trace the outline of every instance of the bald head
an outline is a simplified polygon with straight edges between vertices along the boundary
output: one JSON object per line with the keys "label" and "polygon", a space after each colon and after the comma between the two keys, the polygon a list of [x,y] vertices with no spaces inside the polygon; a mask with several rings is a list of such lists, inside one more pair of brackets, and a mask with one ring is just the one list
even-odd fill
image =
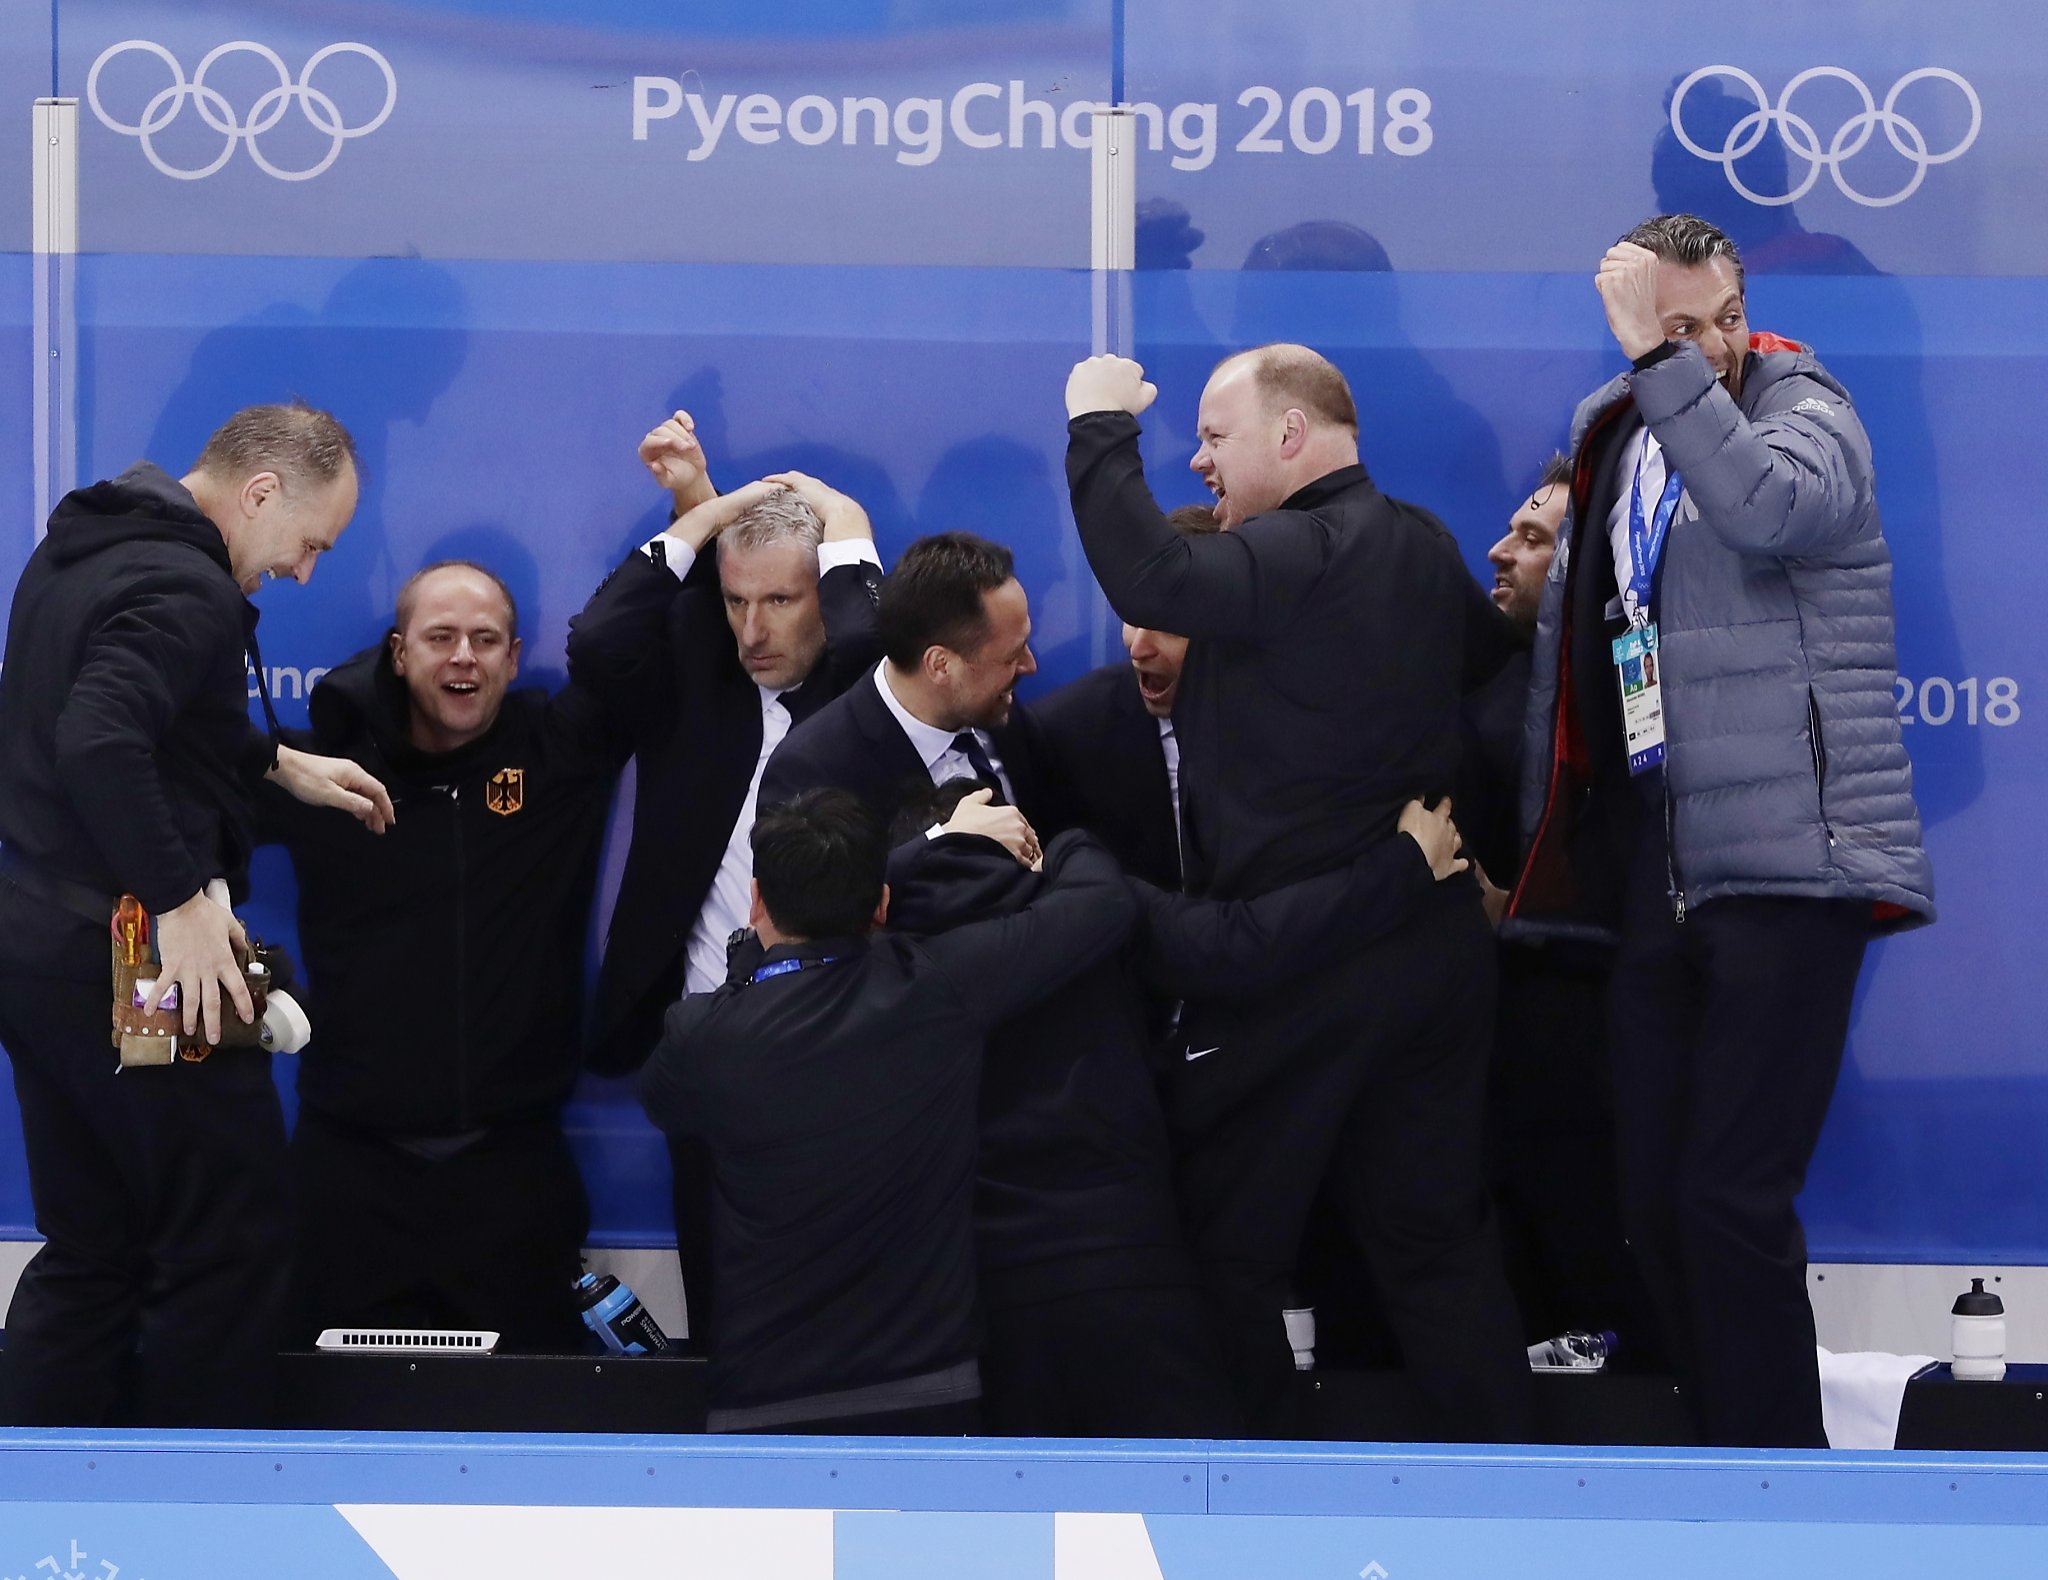
{"label": "bald head", "polygon": [[1255,515],[1275,509],[1298,489],[1358,460],[1356,407],[1344,377],[1326,358],[1304,346],[1282,343],[1259,347],[1224,359],[1213,371],[1197,411],[1200,446],[1189,464],[1217,497],[1217,520],[1228,531]]}
{"label": "bald head", "polygon": [[412,624],[422,589],[434,580],[452,575],[454,579],[487,584],[493,595],[502,602],[507,637],[517,639],[518,615],[516,601],[510,589],[496,573],[474,561],[463,559],[449,559],[433,563],[414,573],[401,587],[397,596],[392,630],[399,633],[405,632]]}
{"label": "bald head", "polygon": [[1211,378],[1239,365],[1248,369],[1255,388],[1269,410],[1298,408],[1318,422],[1346,429],[1356,439],[1359,426],[1354,399],[1344,376],[1328,359],[1306,346],[1290,343],[1272,343],[1227,357],[1216,368]]}
{"label": "bald head", "polygon": [[517,677],[520,648],[515,600],[501,579],[481,565],[465,561],[443,561],[410,577],[399,595],[396,622],[387,639],[392,670],[405,684],[409,698],[409,739],[418,750],[435,754],[452,752],[484,736],[495,725],[509,684]]}

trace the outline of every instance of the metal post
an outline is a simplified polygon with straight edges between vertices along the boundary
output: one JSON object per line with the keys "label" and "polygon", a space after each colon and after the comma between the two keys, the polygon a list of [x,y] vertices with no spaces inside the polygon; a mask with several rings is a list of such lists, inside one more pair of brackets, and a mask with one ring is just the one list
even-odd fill
{"label": "metal post", "polygon": [[1129,273],[1135,262],[1136,165],[1138,142],[1135,113],[1127,107],[1099,107],[1094,110],[1091,161],[1091,268],[1094,272],[1093,351],[1129,356],[1133,346]]}
{"label": "metal post", "polygon": [[78,243],[78,102],[77,98],[37,98],[32,113],[32,243],[34,278],[34,529],[39,542],[54,504],[77,482],[77,332],[75,272]]}
{"label": "metal post", "polygon": [[[1097,106],[1094,111],[1091,157],[1091,242],[1092,352],[1131,356],[1135,345],[1130,275],[1135,261],[1136,166],[1138,142],[1135,113],[1127,107]],[[1099,587],[1094,587],[1091,600],[1090,662],[1098,666],[1107,660],[1118,623]]]}

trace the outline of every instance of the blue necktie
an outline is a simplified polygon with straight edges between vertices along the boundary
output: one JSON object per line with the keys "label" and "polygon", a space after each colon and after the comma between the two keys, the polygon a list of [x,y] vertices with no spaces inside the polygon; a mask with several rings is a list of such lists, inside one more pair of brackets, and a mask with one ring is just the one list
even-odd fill
{"label": "blue necktie", "polygon": [[978,782],[992,789],[991,805],[1009,805],[1001,779],[974,732],[967,729],[954,737],[953,749],[966,757]]}

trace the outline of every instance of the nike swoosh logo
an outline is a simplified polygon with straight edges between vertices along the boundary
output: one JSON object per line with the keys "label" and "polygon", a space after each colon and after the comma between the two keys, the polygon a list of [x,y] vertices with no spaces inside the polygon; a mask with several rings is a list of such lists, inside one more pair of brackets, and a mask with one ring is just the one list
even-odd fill
{"label": "nike swoosh logo", "polygon": [[1186,1049],[1184,1057],[1186,1061],[1192,1062],[1209,1054],[1220,1050],[1220,1044],[1201,1050]]}

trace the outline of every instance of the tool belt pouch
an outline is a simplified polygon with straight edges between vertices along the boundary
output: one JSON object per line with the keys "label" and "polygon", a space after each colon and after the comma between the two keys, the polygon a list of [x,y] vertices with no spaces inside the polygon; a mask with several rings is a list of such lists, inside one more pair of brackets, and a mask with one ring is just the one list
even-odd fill
{"label": "tool belt pouch", "polygon": [[[124,896],[113,918],[112,965],[112,1040],[122,1068],[203,1062],[216,1048],[199,1033],[190,1037],[183,1033],[182,1010],[174,987],[155,1011],[145,1012],[141,1006],[160,973],[147,916],[132,896]],[[254,950],[237,943],[234,950],[252,1001],[254,1019],[244,1023],[223,994],[220,1047],[262,1048],[263,1022],[271,986],[271,969],[263,962],[260,943]]]}

